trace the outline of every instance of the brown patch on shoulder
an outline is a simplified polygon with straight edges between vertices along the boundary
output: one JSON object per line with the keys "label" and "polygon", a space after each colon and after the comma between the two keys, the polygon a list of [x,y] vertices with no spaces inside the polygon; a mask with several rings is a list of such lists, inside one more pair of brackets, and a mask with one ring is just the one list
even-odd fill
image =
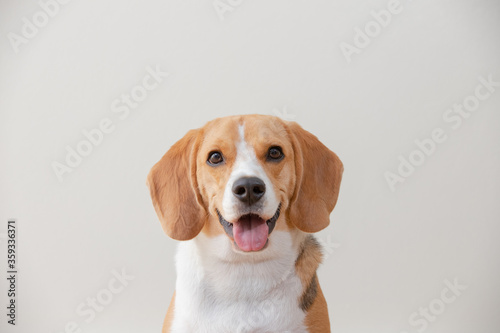
{"label": "brown patch on shoulder", "polygon": [[303,243],[295,264],[296,268],[296,272],[302,282],[304,292],[303,292],[298,301],[301,308],[306,314],[305,323],[309,333],[331,333],[327,304],[321,289],[316,272],[322,260],[322,255],[321,246],[316,239],[312,235],[308,235]]}
{"label": "brown patch on shoulder", "polygon": [[305,312],[308,311],[314,302],[316,298],[317,294],[318,284],[316,272],[313,277],[308,286],[304,292],[301,297],[300,304],[301,309]]}
{"label": "brown patch on shoulder", "polygon": [[300,297],[299,302],[300,307],[304,312],[308,311],[316,299],[318,288],[318,281],[316,272],[322,260],[322,256],[321,247],[317,240],[312,235],[308,235],[301,246],[300,251],[295,263],[296,272],[302,283],[303,289],[304,291]]}
{"label": "brown patch on shoulder", "polygon": [[306,314],[305,323],[309,333],[331,333],[327,304],[323,294],[321,288],[318,283],[318,290],[317,295],[315,300],[309,309]]}

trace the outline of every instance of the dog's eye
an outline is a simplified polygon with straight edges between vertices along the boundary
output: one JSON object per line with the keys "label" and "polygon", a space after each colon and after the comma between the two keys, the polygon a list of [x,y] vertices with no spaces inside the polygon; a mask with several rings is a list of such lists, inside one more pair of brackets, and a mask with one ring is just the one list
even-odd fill
{"label": "dog's eye", "polygon": [[224,159],[221,152],[216,151],[210,153],[207,162],[211,165],[217,165],[223,162],[224,160]]}
{"label": "dog's eye", "polygon": [[270,148],[267,155],[268,160],[274,161],[278,161],[282,159],[284,156],[284,155],[281,148],[276,146]]}

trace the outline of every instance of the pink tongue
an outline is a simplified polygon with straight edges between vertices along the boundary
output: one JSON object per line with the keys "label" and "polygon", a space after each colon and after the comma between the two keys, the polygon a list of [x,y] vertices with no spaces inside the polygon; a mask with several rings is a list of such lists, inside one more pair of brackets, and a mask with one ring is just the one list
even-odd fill
{"label": "pink tongue", "polygon": [[233,233],[234,239],[236,243],[240,249],[247,252],[252,251],[257,251],[262,249],[265,245],[267,241],[269,228],[267,224],[264,220],[257,216],[253,215],[241,217],[237,222],[233,224]]}

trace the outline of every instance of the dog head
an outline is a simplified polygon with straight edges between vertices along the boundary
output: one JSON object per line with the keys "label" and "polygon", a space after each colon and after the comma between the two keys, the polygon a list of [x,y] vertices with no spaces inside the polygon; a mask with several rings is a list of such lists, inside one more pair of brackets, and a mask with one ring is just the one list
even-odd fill
{"label": "dog head", "polygon": [[209,238],[225,234],[234,251],[241,252],[261,251],[272,241],[271,232],[275,230],[291,231],[298,229],[307,233],[320,231],[329,225],[329,216],[337,201],[343,169],[341,160],[314,136],[295,123],[285,121],[273,116],[257,115],[246,115],[215,119],[199,129],[189,131],[183,138],[173,145],[149,173],[147,181],[155,209],[166,234],[177,240],[190,240],[202,232]]}

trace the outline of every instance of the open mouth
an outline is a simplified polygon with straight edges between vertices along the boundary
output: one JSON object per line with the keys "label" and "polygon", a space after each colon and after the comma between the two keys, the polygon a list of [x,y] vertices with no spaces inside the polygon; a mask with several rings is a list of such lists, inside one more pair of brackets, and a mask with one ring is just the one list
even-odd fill
{"label": "open mouth", "polygon": [[281,203],[280,203],[273,217],[267,220],[262,219],[259,215],[250,213],[243,215],[235,222],[231,223],[224,219],[220,212],[216,209],[220,222],[228,236],[232,238],[239,249],[246,252],[254,251],[258,251],[264,248],[268,241],[268,237],[273,230],[280,215]]}

